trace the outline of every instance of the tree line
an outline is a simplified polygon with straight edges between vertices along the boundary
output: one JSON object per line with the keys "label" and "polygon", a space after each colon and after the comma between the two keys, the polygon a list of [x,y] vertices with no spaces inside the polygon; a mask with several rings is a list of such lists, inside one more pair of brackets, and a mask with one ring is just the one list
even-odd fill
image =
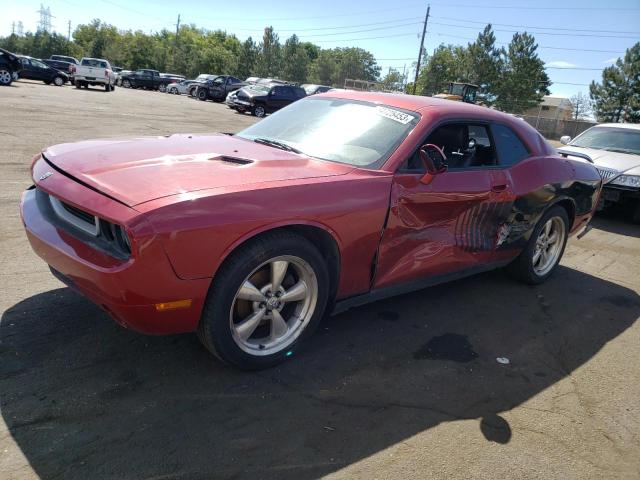
{"label": "tree line", "polygon": [[244,79],[250,76],[275,77],[302,83],[306,82],[342,86],[346,77],[372,81],[378,80],[380,69],[373,54],[363,49],[355,47],[324,49],[310,42],[302,42],[294,33],[282,43],[272,27],[265,28],[262,38],[257,41],[250,37],[242,42],[236,36],[220,30],[210,31],[191,25],[182,25],[177,33],[166,30],[148,34],[141,31],[122,31],[97,19],[86,25],[78,25],[73,34],[73,40],[69,40],[61,34],[44,32],[28,33],[23,36],[11,35],[0,39],[0,46],[13,52],[26,54],[39,58],[47,58],[52,54],[69,55],[77,58],[85,56],[108,59],[113,65],[132,70],[146,68],[185,75],[191,79],[201,73],[220,74],[230,74]]}
{"label": "tree line", "polygon": [[[164,72],[179,73],[191,78],[201,73],[229,74],[242,78],[252,76],[280,78],[301,83],[314,83],[342,87],[346,78],[380,82],[386,90],[404,90],[406,81],[397,70],[390,70],[383,78],[373,53],[354,47],[324,49],[310,42],[302,42],[295,33],[282,42],[272,27],[265,28],[261,39],[254,40],[251,36],[242,42],[234,35],[221,30],[211,31],[184,24],[177,32],[163,30],[153,33],[120,30],[98,19],[75,28],[72,41],[57,33],[38,32],[0,37],[0,46],[14,52],[26,54],[39,58],[46,58],[53,54],[106,58],[114,65],[128,69],[151,68]],[[457,81],[479,85],[479,102],[512,113],[520,113],[539,104],[551,85],[544,63],[538,56],[538,46],[533,36],[525,32],[515,33],[507,47],[498,47],[492,27],[489,23],[479,34],[475,41],[464,46],[440,44],[431,55],[425,54],[415,87],[418,95],[432,95],[446,91],[450,82]],[[593,112],[599,121],[640,121],[640,41],[613,65],[603,70],[602,82],[592,82],[589,88],[589,101],[581,97],[576,117]],[[407,84],[406,92],[413,92],[413,84]]]}

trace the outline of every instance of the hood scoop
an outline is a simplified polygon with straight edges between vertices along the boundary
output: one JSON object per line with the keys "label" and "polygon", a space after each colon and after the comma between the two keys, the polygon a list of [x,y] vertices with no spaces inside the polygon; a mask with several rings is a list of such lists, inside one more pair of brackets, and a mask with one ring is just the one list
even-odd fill
{"label": "hood scoop", "polygon": [[210,161],[218,161],[233,165],[240,166],[246,165],[254,163],[254,161],[249,159],[231,156],[223,155],[218,156],[209,158]]}

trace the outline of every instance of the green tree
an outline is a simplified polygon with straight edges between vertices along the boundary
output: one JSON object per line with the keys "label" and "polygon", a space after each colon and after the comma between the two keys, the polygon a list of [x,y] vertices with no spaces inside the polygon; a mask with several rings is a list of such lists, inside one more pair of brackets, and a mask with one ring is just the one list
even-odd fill
{"label": "green tree", "polygon": [[278,36],[274,31],[273,27],[265,27],[262,41],[259,46],[259,52],[256,71],[257,75],[261,77],[276,77],[280,74],[281,56],[281,47]]}
{"label": "green tree", "polygon": [[301,43],[295,34],[285,41],[282,53],[282,75],[284,79],[291,81],[302,83],[306,81],[308,75],[309,57],[307,51]]}
{"label": "green tree", "polygon": [[590,86],[590,97],[594,103],[597,121],[608,122],[618,122],[623,121],[635,123],[640,123],[640,41],[626,51],[623,59],[619,58],[615,64],[603,70],[601,83],[592,82]]}
{"label": "green tree", "polygon": [[94,19],[89,25],[78,25],[73,35],[76,44],[80,46],[85,56],[100,58],[105,58],[104,52],[108,45],[116,40],[119,34],[116,27],[107,24],[98,19]]}
{"label": "green tree", "polygon": [[336,60],[331,50],[322,50],[310,66],[309,71],[309,81],[316,84],[327,85],[331,86],[336,68]]}
{"label": "green tree", "polygon": [[[430,96],[447,91],[450,82],[461,80],[461,76],[463,67],[463,61],[460,57],[461,51],[452,45],[439,45],[431,56],[426,57],[425,62],[425,67],[422,68],[419,74],[416,89],[416,94]],[[407,89],[412,92],[412,87]]]}
{"label": "green tree", "polygon": [[378,79],[380,72],[380,67],[378,66],[374,56],[369,52],[360,48],[349,47],[345,48],[336,48],[331,51],[335,59],[335,68],[331,79],[333,84],[341,86],[347,78],[360,80],[375,81]]}
{"label": "green tree", "polygon": [[243,79],[253,76],[258,56],[258,47],[250,36],[246,41],[242,43],[238,59],[237,77],[238,76]]}
{"label": "green tree", "polygon": [[382,85],[385,90],[398,91],[403,91],[404,78],[402,74],[398,70],[394,69],[390,69],[383,79],[381,81]]}
{"label": "green tree", "polygon": [[496,100],[495,104],[501,110],[513,113],[520,113],[539,104],[544,96],[549,94],[548,88],[550,81],[545,71],[543,62],[536,53],[538,47],[534,37],[526,33],[515,33],[507,49],[502,51],[502,62],[504,66],[500,78],[495,87]]}
{"label": "green tree", "polygon": [[483,102],[490,105],[493,101],[496,88],[500,80],[502,69],[501,50],[495,46],[495,35],[489,23],[478,36],[475,42],[468,45],[466,52],[466,62],[467,66],[465,78],[465,81],[475,84],[479,86],[479,92],[483,97]]}

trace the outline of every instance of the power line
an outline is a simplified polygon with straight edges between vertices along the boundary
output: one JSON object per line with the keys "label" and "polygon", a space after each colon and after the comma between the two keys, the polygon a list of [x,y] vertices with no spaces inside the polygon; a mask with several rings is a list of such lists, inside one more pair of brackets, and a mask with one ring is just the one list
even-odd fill
{"label": "power line", "polygon": [[[582,11],[640,11],[640,8],[608,7],[551,7],[523,6],[520,4],[516,5],[481,5],[481,9],[505,9],[528,10],[559,10]],[[453,4],[449,3],[431,2],[437,5],[441,5],[444,7],[467,8],[477,8],[480,6],[476,4]]]}
{"label": "power line", "polygon": [[[313,42],[318,43],[341,42],[348,42],[364,40],[380,39],[387,38],[392,38],[406,36],[414,36],[418,34],[414,33],[400,33],[402,34],[388,35],[384,36],[366,37],[346,39],[330,40],[316,40]],[[304,40],[305,37],[299,37]]]}
{"label": "power line", "polygon": [[[635,39],[638,37],[631,36],[603,35],[568,33],[544,32],[529,31],[528,33],[539,35],[563,36],[580,37],[614,38],[625,39]],[[446,23],[436,22],[432,23],[436,25],[477,30],[477,27],[464,25],[458,25]],[[492,29],[496,32],[511,33],[522,33],[516,30],[512,30]]]}
{"label": "power line", "polygon": [[423,23],[421,22],[413,22],[407,23],[397,25],[389,26],[379,27],[368,29],[343,32],[339,32],[319,34],[305,35],[305,38],[314,37],[322,37],[340,35],[360,33],[364,33],[366,32],[384,30],[412,25],[418,25]]}
{"label": "power line", "polygon": [[481,21],[465,20],[453,17],[434,17],[438,18],[455,21],[463,23],[470,23],[483,25],[492,24],[490,25],[518,28],[530,28],[544,30],[574,31],[579,32],[590,32],[592,33],[597,32],[608,33],[631,34],[639,34],[640,32],[634,31],[605,30],[587,29],[575,29],[556,27],[551,27],[531,26],[523,25],[503,24],[495,23],[488,21]]}
{"label": "power line", "polygon": [[[326,27],[303,29],[295,28],[297,29],[289,29],[273,28],[279,32],[295,32],[293,33],[318,31],[333,30],[355,28],[390,24],[394,23],[405,22],[411,20],[416,20],[416,17],[406,17],[401,19],[389,20],[380,22],[376,22],[364,24],[349,25]],[[253,32],[262,31],[262,28],[257,28],[253,29],[247,28],[234,28],[234,30],[245,31],[249,31]],[[416,23],[422,23],[421,21]]]}
{"label": "power line", "polygon": [[[550,46],[538,45],[538,48],[542,48],[558,50],[575,51],[587,52],[600,53],[611,53],[620,55],[624,54],[624,52],[613,50],[587,49],[573,48]],[[476,41],[477,38],[464,37],[456,35],[445,34],[436,32],[430,32],[435,35],[453,38],[461,40]],[[496,42],[497,45],[502,46],[507,46],[509,43],[500,42]]]}

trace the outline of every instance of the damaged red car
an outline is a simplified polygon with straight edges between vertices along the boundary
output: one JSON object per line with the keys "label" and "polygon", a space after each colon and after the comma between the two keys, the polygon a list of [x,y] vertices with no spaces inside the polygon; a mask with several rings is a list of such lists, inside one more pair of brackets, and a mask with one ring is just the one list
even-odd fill
{"label": "damaged red car", "polygon": [[48,147],[33,160],[33,186],[22,195],[21,212],[30,244],[58,278],[99,305],[121,325],[148,334],[196,332],[204,345],[222,360],[245,369],[266,368],[288,358],[315,329],[325,313],[342,311],[372,301],[503,266],[530,285],[543,282],[556,270],[569,235],[587,231],[601,190],[601,179],[595,168],[586,162],[563,158],[525,121],[482,107],[425,97],[341,91],[305,98],[234,135],[176,135],[126,140],[98,140]]}

